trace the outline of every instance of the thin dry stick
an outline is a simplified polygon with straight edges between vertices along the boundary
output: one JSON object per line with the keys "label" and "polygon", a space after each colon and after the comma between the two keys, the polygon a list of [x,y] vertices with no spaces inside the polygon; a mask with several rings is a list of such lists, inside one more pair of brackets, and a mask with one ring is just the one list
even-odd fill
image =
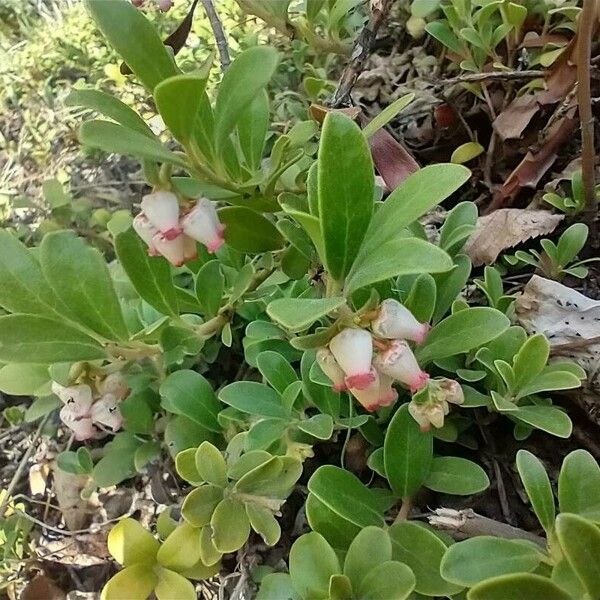
{"label": "thin dry stick", "polygon": [[391,7],[393,0],[371,0],[371,16],[361,32],[356,39],[349,62],[343,72],[330,104],[334,108],[338,108],[344,104],[349,100],[350,93],[367,60],[372,45],[376,37],[378,30],[385,19]]}
{"label": "thin dry stick", "polygon": [[594,125],[591,100],[590,66],[592,37],[598,10],[598,0],[584,0],[582,12],[580,13],[578,31],[577,73],[578,81],[578,99],[582,141],[582,178],[585,203],[585,218],[590,230],[590,239],[593,247],[598,247],[598,234],[596,225],[597,209],[597,201],[595,191]]}
{"label": "thin dry stick", "polygon": [[215,9],[212,0],[201,0],[215,38],[220,59],[221,69],[224,73],[231,61],[227,39],[219,16]]}
{"label": "thin dry stick", "polygon": [[495,71],[480,73],[471,73],[458,76],[451,78],[440,80],[434,83],[435,88],[445,87],[461,83],[476,83],[495,80],[506,81],[510,81],[539,78],[544,76],[544,71],[540,70],[524,70],[522,71]]}

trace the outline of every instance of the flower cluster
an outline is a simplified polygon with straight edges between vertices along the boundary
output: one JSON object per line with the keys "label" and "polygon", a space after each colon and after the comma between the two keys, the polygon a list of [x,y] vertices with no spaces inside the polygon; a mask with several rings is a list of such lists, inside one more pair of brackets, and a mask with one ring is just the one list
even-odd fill
{"label": "flower cluster", "polygon": [[444,418],[449,412],[449,404],[461,405],[464,401],[464,394],[460,384],[456,381],[445,378],[437,378],[429,381],[426,387],[425,387],[414,395],[408,407],[409,412],[420,426],[422,431],[428,431],[432,425],[437,428],[441,428],[444,424]]}
{"label": "flower cluster", "polygon": [[[394,382],[398,382],[408,387],[413,394],[424,387],[430,376],[421,369],[406,339],[420,344],[424,341],[430,328],[428,324],[418,322],[409,310],[393,298],[382,302],[371,325],[372,334],[365,329],[353,328],[345,328],[331,340],[328,347],[319,349],[317,353],[317,361],[322,370],[331,380],[335,391],[349,391],[369,412],[396,402],[398,395],[393,386]],[[378,350],[374,353],[374,344]]]}
{"label": "flower cluster", "polygon": [[148,245],[148,253],[152,256],[162,255],[174,266],[181,266],[186,262],[197,258],[196,241],[206,246],[208,252],[213,253],[224,244],[223,234],[225,227],[219,220],[214,204],[206,198],[199,199],[191,210],[184,215],[180,215],[180,208],[178,198],[174,193],[166,191],[157,191],[143,197],[141,204],[142,211],[134,218],[133,226],[138,235]]}
{"label": "flower cluster", "polygon": [[95,394],[90,385],[84,384],[74,385],[66,387],[56,382],[52,383],[52,391],[57,395],[64,405],[60,411],[60,418],[67,427],[72,430],[77,440],[81,441],[95,437],[99,430],[107,428],[113,432],[119,430],[122,425],[122,417],[119,405],[122,400],[128,396],[130,390],[119,373],[114,373],[107,376],[95,386]]}

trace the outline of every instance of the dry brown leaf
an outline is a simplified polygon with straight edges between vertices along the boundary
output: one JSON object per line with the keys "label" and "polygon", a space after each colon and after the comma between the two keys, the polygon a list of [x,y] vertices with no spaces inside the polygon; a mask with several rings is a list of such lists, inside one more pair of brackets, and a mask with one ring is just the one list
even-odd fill
{"label": "dry brown leaf", "polygon": [[517,98],[506,107],[496,118],[493,123],[494,129],[502,140],[511,139],[518,139],[533,117],[538,112],[539,108],[535,95],[525,95]]}
{"label": "dry brown leaf", "polygon": [[66,596],[65,592],[50,578],[44,574],[40,574],[35,577],[26,585],[21,594],[20,600],[65,600]]}
{"label": "dry brown leaf", "polygon": [[89,502],[81,498],[81,493],[89,480],[89,476],[85,475],[77,475],[65,472],[53,463],[54,491],[66,525],[69,530],[73,531],[82,529],[89,525],[93,511]]}
{"label": "dry brown leaf", "polygon": [[564,216],[551,213],[551,211],[526,209],[514,209],[499,209],[489,215],[479,217],[474,231],[465,247],[465,251],[475,266],[493,263],[502,250],[513,247],[531,238],[537,237],[551,233],[557,226]]}

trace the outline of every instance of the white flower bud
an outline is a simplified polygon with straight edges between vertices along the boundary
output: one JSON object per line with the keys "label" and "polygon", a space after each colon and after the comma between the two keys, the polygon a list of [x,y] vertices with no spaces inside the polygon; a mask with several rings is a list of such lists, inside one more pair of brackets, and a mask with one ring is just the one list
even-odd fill
{"label": "white flower bud", "polygon": [[333,390],[337,392],[341,392],[346,390],[345,377],[344,371],[340,367],[331,351],[326,346],[318,349],[316,356],[317,363],[326,376],[331,380]]}
{"label": "white flower bud", "polygon": [[403,305],[394,299],[386,299],[381,303],[378,317],[371,323],[373,332],[379,337],[390,339],[408,339],[416,342],[420,344],[425,340],[430,328],[429,324],[423,323],[419,323],[412,313]]}
{"label": "white flower bud", "polygon": [[90,409],[92,405],[93,401],[91,388],[86,385],[80,385],[65,387],[53,381],[52,390],[69,410],[70,414],[74,417],[78,417],[89,416]]}
{"label": "white flower bud", "polygon": [[375,357],[374,362],[377,369],[381,372],[408,386],[412,393],[417,391],[426,385],[430,375],[421,370],[412,351],[406,342],[402,340],[394,340],[390,345],[388,349],[380,353]]}
{"label": "white flower bud", "polygon": [[187,214],[183,217],[182,222],[183,229],[186,235],[206,246],[209,253],[214,253],[223,245],[224,241],[223,233],[225,229],[224,225],[220,223],[217,212],[213,203],[209,200],[205,198],[201,198],[197,202],[194,208]]}
{"label": "white flower bud", "polygon": [[91,417],[87,416],[78,416],[73,413],[69,405],[64,405],[59,414],[62,421],[75,435],[75,440],[82,441],[94,437],[96,431],[93,425]]}
{"label": "white flower bud", "polygon": [[361,390],[370,385],[375,379],[371,366],[373,353],[372,340],[370,333],[363,329],[346,328],[330,341],[329,348],[339,365],[346,375],[345,382],[347,387]]}
{"label": "white flower bud", "polygon": [[98,392],[101,397],[107,394],[113,394],[117,399],[121,400],[125,398],[129,395],[130,391],[125,379],[119,371],[108,375],[101,381],[97,385]]}
{"label": "white flower bud", "polygon": [[174,238],[169,240],[160,233],[158,233],[153,237],[152,242],[154,248],[174,266],[179,267],[185,263],[185,252],[184,235],[181,234]]}
{"label": "white flower bud", "polygon": [[427,23],[424,18],[420,17],[412,16],[406,21],[406,29],[409,34],[413,39],[418,40],[422,38],[426,30]]}
{"label": "white flower bud", "polygon": [[382,407],[389,406],[395,402],[398,398],[398,392],[393,388],[394,379],[388,375],[383,373],[379,373],[380,387],[380,392],[379,405]]}
{"label": "white flower bud", "polygon": [[142,211],[153,226],[157,228],[158,230],[167,241],[173,240],[179,236],[181,232],[181,228],[179,224],[179,203],[176,195],[170,192],[164,191],[157,191],[143,197],[141,204]]}
{"label": "white flower bud", "polygon": [[379,373],[376,369],[372,369],[374,380],[366,388],[361,390],[353,388],[350,389],[350,392],[367,411],[371,412],[390,405],[397,400],[398,396],[397,392],[392,386],[393,380],[385,374]]}
{"label": "white flower bud", "polygon": [[123,420],[119,406],[119,402],[113,394],[105,394],[102,398],[95,402],[92,408],[91,415],[93,423],[98,423],[109,428],[113,431],[117,431],[122,425]]}

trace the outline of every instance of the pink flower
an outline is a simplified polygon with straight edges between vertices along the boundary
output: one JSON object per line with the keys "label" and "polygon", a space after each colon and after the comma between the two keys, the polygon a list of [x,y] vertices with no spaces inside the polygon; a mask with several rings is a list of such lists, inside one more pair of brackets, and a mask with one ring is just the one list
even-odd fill
{"label": "pink flower", "polygon": [[181,234],[174,238],[170,239],[167,238],[160,233],[157,233],[152,239],[152,245],[158,253],[167,259],[173,266],[180,267],[185,263],[185,236]]}
{"label": "pink flower", "polygon": [[153,226],[156,227],[167,241],[173,240],[179,236],[181,232],[181,228],[179,225],[179,203],[176,195],[170,192],[164,191],[157,191],[143,197],[141,204],[142,211]]}
{"label": "pink flower", "polygon": [[89,416],[89,412],[93,402],[91,387],[84,385],[80,385],[65,387],[53,381],[52,390],[60,399],[73,417],[74,418]]}
{"label": "pink flower", "polygon": [[111,429],[113,432],[118,430],[122,425],[123,420],[119,407],[119,400],[112,394],[105,394],[102,398],[95,402],[92,407],[91,416],[93,422],[103,425]]}
{"label": "pink flower", "polygon": [[158,229],[150,222],[144,213],[139,213],[133,220],[133,228],[141,239],[145,242],[148,247],[148,254],[156,256],[157,252],[153,245],[153,239],[155,235],[159,233]]}
{"label": "pink flower", "polygon": [[337,392],[341,392],[347,389],[345,382],[345,375],[329,348],[323,347],[318,349],[316,356],[317,363],[326,376],[331,380],[333,390]]}
{"label": "pink flower", "polygon": [[390,339],[407,339],[415,341],[419,344],[424,341],[430,329],[429,323],[419,323],[412,313],[403,305],[396,300],[391,298],[385,300],[381,303],[378,317],[371,324],[373,332],[379,337]]}
{"label": "pink flower", "polygon": [[402,340],[393,340],[388,349],[380,353],[375,357],[374,364],[379,371],[408,386],[413,393],[424,387],[429,379],[429,375],[421,370],[412,351],[406,342]]}
{"label": "pink flower", "polygon": [[376,369],[372,369],[374,379],[367,387],[361,390],[353,388],[349,389],[352,394],[367,411],[372,412],[380,408],[388,406],[397,400],[398,396],[397,392],[392,386],[393,380],[384,374],[379,373]]}
{"label": "pink flower", "polygon": [[345,383],[347,387],[361,390],[367,388],[375,379],[371,364],[373,354],[372,339],[370,333],[363,329],[346,328],[338,334],[330,341],[329,348],[337,362],[345,374]]}
{"label": "pink flower", "polygon": [[108,375],[96,386],[101,397],[110,393],[120,400],[124,399],[129,395],[130,390],[123,376],[119,371]]}
{"label": "pink flower", "polygon": [[213,253],[223,245],[224,241],[223,233],[225,229],[224,225],[220,223],[217,212],[213,203],[209,200],[205,198],[201,198],[197,202],[195,206],[182,220],[183,229],[186,235],[206,246],[209,253]]}
{"label": "pink flower", "polygon": [[89,439],[95,436],[96,432],[92,420],[90,416],[75,416],[68,405],[64,405],[60,412],[60,417],[62,421],[75,435],[75,439],[81,441]]}

